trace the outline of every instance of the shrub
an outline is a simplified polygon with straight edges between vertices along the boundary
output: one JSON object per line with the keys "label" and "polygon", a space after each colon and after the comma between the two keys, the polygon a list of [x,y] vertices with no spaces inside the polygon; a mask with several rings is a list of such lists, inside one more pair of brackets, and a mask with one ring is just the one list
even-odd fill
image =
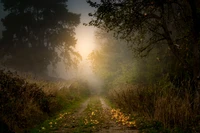
{"label": "shrub", "polygon": [[16,74],[9,72],[5,72],[1,70],[0,73],[0,100],[1,108],[0,106],[1,117],[4,122],[10,127],[10,129],[16,132],[21,132],[22,130],[32,126],[42,120],[50,113],[48,105],[49,105],[49,97],[41,90],[43,89],[39,87],[35,84],[31,84],[27,82]]}

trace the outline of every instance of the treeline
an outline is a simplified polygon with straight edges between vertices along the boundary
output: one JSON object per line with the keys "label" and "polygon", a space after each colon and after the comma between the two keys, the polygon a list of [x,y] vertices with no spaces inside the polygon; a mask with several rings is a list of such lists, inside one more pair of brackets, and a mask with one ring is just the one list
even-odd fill
{"label": "treeline", "polygon": [[87,0],[91,7],[97,8],[96,12],[90,14],[94,19],[88,24],[98,27],[96,43],[99,45],[100,49],[92,52],[89,58],[92,62],[92,66],[95,73],[104,80],[104,91],[115,105],[124,111],[137,117],[137,127],[145,132],[193,132],[200,132],[199,117],[200,113],[199,109],[199,80],[200,62],[199,26],[196,24],[200,22],[200,15],[198,1],[190,0],[181,1],[177,0],[171,0],[161,1],[157,0],[145,1],[134,1],[130,0],[124,1],[102,1],[98,3]]}
{"label": "treeline", "polygon": [[67,7],[67,0],[58,0],[49,2],[48,0],[38,1],[27,1],[19,0],[15,1],[5,0],[1,0],[3,8],[6,13],[5,17],[1,19],[4,29],[1,29],[2,34],[2,38],[0,40],[0,61],[1,65],[23,72],[30,72],[38,75],[47,76],[48,74],[47,66],[54,70],[59,62],[63,63],[66,69],[77,66],[81,59],[81,55],[75,50],[76,41],[75,34],[75,28],[79,25],[80,21],[80,14],[76,14],[69,11]]}

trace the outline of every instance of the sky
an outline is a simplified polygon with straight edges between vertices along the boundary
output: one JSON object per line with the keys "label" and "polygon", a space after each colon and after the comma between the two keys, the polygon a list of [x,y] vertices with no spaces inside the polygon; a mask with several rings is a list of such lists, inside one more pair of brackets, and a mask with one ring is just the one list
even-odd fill
{"label": "sky", "polygon": [[80,53],[82,55],[83,59],[86,59],[89,53],[95,48],[94,35],[94,31],[95,31],[94,27],[88,26],[84,26],[83,23],[87,23],[89,22],[91,18],[88,15],[88,13],[93,12],[94,9],[89,6],[86,2],[86,0],[68,0],[68,7],[69,11],[76,13],[81,14],[81,22],[79,26],[77,27],[76,32],[76,36],[78,40],[77,41],[77,49]]}

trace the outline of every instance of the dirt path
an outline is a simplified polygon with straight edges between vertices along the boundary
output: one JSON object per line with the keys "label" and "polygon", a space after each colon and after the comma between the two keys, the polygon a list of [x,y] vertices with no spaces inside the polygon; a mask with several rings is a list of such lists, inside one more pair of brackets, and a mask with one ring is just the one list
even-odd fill
{"label": "dirt path", "polygon": [[[51,132],[53,133],[71,133],[75,132],[73,130],[78,126],[79,126],[77,122],[83,113],[83,111],[87,108],[89,101],[90,103],[90,98],[89,98],[84,102],[82,103],[80,107],[76,110],[75,110],[68,115],[65,119],[69,119],[67,120],[65,120],[63,125],[58,129],[54,131]],[[66,124],[67,122],[68,124],[68,125]]]}
{"label": "dirt path", "polygon": [[[49,121],[46,127],[41,127],[41,128],[40,132],[45,133],[138,133],[138,131],[130,128],[122,123],[120,123],[117,119],[113,118],[113,115],[116,116],[120,114],[114,114],[113,113],[113,109],[108,105],[102,97],[95,96],[89,98],[85,101],[77,108],[70,112],[65,112],[59,115],[55,120],[56,121]],[[126,117],[121,114],[120,118],[124,118]],[[116,110],[114,110],[114,113],[115,113],[119,112]],[[123,119],[127,122],[128,124],[128,120]]]}
{"label": "dirt path", "polygon": [[112,108],[106,104],[104,99],[102,97],[98,98],[100,99],[102,106],[104,110],[110,110]]}
{"label": "dirt path", "polygon": [[100,100],[104,111],[107,116],[109,123],[109,127],[105,127],[103,128],[99,131],[96,133],[138,133],[138,130],[132,130],[127,128],[127,127],[119,125],[113,120],[111,118],[111,112],[110,114],[111,107],[106,104],[105,100],[101,97],[100,96]]}
{"label": "dirt path", "polygon": [[88,104],[90,100],[90,98],[88,98],[81,106],[77,114],[78,115],[80,116],[87,107]]}

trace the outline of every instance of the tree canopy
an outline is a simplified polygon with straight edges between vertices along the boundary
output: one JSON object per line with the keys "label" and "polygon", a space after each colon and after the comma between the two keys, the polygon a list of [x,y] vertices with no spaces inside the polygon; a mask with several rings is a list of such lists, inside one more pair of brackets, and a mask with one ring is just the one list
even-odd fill
{"label": "tree canopy", "polygon": [[[68,1],[66,0],[16,0],[1,0],[4,6],[4,10],[8,12],[7,16],[1,20],[5,28],[2,35],[2,39],[0,45],[1,49],[11,58],[4,63],[7,65],[23,71],[30,71],[40,73],[45,71],[48,65],[51,64],[55,65],[58,61],[63,61],[67,67],[77,64],[81,57],[74,49],[76,43],[75,34],[75,30],[76,26],[80,23],[80,15],[68,11],[66,2]],[[6,56],[4,54],[2,57]]]}
{"label": "tree canopy", "polygon": [[200,21],[200,14],[198,5],[198,1],[192,0],[102,0],[98,3],[91,0],[87,0],[90,6],[96,8],[96,12],[88,14],[94,19],[88,24],[90,25],[102,28],[108,31],[114,31],[115,37],[127,40],[129,43],[129,45],[141,53],[145,55],[149,53],[153,48],[167,45],[175,57],[181,64],[185,71],[191,74],[195,83],[197,84],[200,73],[199,42],[199,35],[200,29],[198,25]]}
{"label": "tree canopy", "polygon": [[[120,40],[116,40],[112,35],[112,33],[108,33],[103,30],[97,30],[96,33],[96,39],[95,43],[99,48],[91,53],[89,56],[90,62],[91,60],[93,70],[97,76],[99,76],[104,82],[104,91],[112,90],[114,88],[119,88],[123,89],[126,85],[135,84],[133,85],[140,84],[144,84],[146,85],[155,84],[167,78],[168,73],[175,74],[179,77],[181,75],[177,71],[177,67],[174,67],[176,63],[176,60],[173,60],[171,51],[165,48],[168,46],[159,47],[155,48],[144,58],[138,58],[137,53],[133,53],[126,44],[126,41]],[[175,80],[173,76],[170,81]]]}

